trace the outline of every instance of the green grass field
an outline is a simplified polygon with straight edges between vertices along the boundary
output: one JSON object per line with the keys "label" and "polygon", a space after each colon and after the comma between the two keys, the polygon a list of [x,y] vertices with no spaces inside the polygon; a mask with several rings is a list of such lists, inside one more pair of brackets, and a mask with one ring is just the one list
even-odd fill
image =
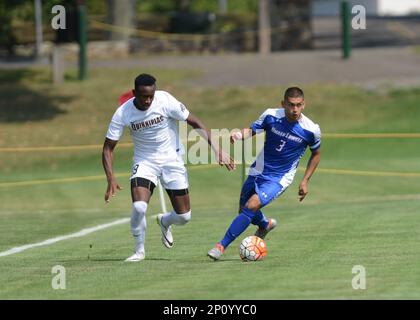
{"label": "green grass field", "polygon": [[[280,226],[267,237],[268,253],[264,262],[242,263],[238,254],[239,239],[229,247],[222,261],[212,262],[205,254],[222,236],[236,213],[241,180],[240,168],[231,174],[219,166],[189,166],[189,172],[193,219],[187,226],[173,228],[175,247],[168,251],[160,242],[160,229],[151,216],[161,211],[156,193],[149,206],[146,245],[146,260],[132,265],[123,261],[133,251],[129,222],[84,236],[0,257],[0,299],[420,299],[420,218],[420,138],[331,138],[327,133],[418,133],[420,89],[391,91],[385,94],[362,90],[355,87],[329,84],[316,84],[304,87],[308,107],[305,113],[320,124],[324,134],[321,165],[310,182],[310,193],[301,204],[297,199],[297,189],[308,155],[302,160],[295,181],[286,192],[263,211],[278,220]],[[101,145],[119,94],[130,88],[135,72],[131,70],[93,70],[85,83],[76,82],[74,70],[68,73],[66,83],[61,87],[50,86],[48,69],[1,72],[0,80],[0,253],[15,247],[31,244],[128,217],[131,210],[128,177],[132,154],[131,148],[116,148],[115,170],[124,189],[107,205],[103,200],[106,184],[101,164],[100,147],[81,150],[39,151],[5,150],[11,147]],[[285,88],[267,87],[252,88],[194,89],[183,86],[183,79],[200,76],[193,70],[147,70],[157,75],[160,88],[170,91],[211,128],[237,128],[249,125],[265,108],[278,103]],[[55,290],[51,288],[52,267],[60,264],[66,268],[66,290]],[[366,268],[366,290],[352,289],[352,267],[360,264]],[[255,231],[250,227],[241,238]],[[130,141],[127,133],[122,142]]]}

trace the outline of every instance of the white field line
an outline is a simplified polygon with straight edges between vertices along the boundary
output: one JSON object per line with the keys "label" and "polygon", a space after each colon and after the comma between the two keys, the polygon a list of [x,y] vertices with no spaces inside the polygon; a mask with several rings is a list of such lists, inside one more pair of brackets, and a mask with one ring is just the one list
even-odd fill
{"label": "white field line", "polygon": [[71,234],[63,236],[59,236],[54,238],[48,239],[44,241],[32,244],[24,245],[25,246],[15,247],[6,251],[0,252],[0,257],[6,256],[14,254],[33,248],[38,247],[45,246],[61,241],[69,239],[74,238],[82,237],[91,233],[111,227],[117,225],[129,222],[131,218],[124,218],[117,220],[110,223],[104,224],[89,228],[83,229],[81,231]]}

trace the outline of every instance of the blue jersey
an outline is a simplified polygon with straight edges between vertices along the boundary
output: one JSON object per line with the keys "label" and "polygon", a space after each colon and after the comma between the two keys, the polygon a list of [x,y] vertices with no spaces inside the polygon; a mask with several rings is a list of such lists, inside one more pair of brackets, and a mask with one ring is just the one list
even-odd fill
{"label": "blue jersey", "polygon": [[319,126],[302,114],[301,119],[293,123],[289,122],[285,116],[284,108],[278,109],[268,109],[250,127],[254,132],[258,133],[264,130],[266,134],[264,147],[250,168],[249,175],[277,182],[286,187],[292,182],[299,162],[305,151],[308,146],[311,150],[315,150],[319,148],[321,144],[321,134]]}

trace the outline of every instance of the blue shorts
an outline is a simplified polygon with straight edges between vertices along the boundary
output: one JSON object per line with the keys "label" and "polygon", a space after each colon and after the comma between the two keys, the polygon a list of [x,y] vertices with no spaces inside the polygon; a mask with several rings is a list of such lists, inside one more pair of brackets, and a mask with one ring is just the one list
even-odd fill
{"label": "blue shorts", "polygon": [[244,183],[241,190],[240,201],[240,206],[242,207],[254,193],[258,194],[259,199],[263,207],[265,206],[275,199],[286,189],[279,183],[261,178],[253,176],[248,176],[247,180]]}

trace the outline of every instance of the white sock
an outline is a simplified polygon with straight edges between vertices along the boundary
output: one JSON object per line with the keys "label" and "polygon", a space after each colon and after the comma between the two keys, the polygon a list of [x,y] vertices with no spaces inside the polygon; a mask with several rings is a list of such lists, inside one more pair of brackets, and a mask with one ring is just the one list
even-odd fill
{"label": "white sock", "polygon": [[187,223],[191,218],[191,211],[182,214],[178,214],[174,211],[170,211],[172,212],[165,213],[162,218],[162,222],[165,227],[168,227],[173,224],[178,225],[183,225]]}
{"label": "white sock", "polygon": [[145,235],[147,226],[145,214],[148,206],[146,202],[142,201],[137,201],[133,203],[133,208],[131,218],[131,230],[134,238],[135,246],[135,253],[145,252],[144,248],[145,240]]}

